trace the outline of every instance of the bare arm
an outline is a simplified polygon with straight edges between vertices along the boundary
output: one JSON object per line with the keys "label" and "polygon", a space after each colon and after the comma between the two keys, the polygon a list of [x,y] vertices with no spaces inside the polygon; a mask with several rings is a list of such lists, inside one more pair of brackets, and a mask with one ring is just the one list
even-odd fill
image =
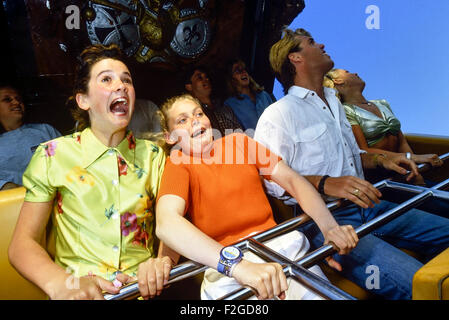
{"label": "bare arm", "polygon": [[[139,264],[137,275],[137,278],[141,295],[145,300],[159,296],[169,279],[171,268],[176,264],[179,259],[180,255],[171,249],[161,241],[158,250],[158,254],[156,258],[150,258],[146,261]],[[124,276],[119,280],[125,283],[137,280],[127,276]]]}
{"label": "bare arm", "polygon": [[340,227],[332,215],[327,208],[321,197],[314,187],[303,177],[297,173],[281,161],[276,166],[271,177],[272,179],[293,196],[304,211],[308,215],[315,221],[325,237],[326,241],[332,241],[339,249],[339,254],[345,254],[350,252],[357,244],[358,238],[352,226],[346,226]]}
{"label": "bare arm", "polygon": [[398,151],[403,153],[408,152],[413,153],[413,151],[407,141],[405,137],[402,132],[403,131],[400,131],[398,136],[399,140],[399,144]]}
{"label": "bare arm", "polygon": [[41,288],[45,293],[51,297],[54,295],[53,288],[56,282],[64,282],[69,275],[59,266],[54,263],[46,251],[40,244],[42,238],[49,218],[52,206],[52,201],[43,203],[24,202],[18,220],[8,251],[10,261],[20,274]]}
{"label": "bare arm", "polygon": [[[175,195],[164,195],[159,200],[156,207],[156,234],[167,246],[186,257],[193,260],[210,267],[216,269],[219,261],[219,256],[222,245],[208,236],[183,217],[186,204],[184,199]],[[253,263],[243,259],[235,268],[232,275],[239,283],[249,285],[256,289],[260,298],[270,298],[274,296],[283,296],[282,292],[287,289],[287,281],[280,265],[273,263]]]}
{"label": "bare arm", "polygon": [[11,263],[17,270],[20,274],[38,286],[52,299],[103,299],[102,290],[116,294],[119,290],[110,282],[100,277],[84,277],[79,279],[79,286],[74,286],[74,282],[67,281],[69,277],[74,280],[76,279],[68,273],[61,267],[54,263],[46,251],[39,243],[42,238],[52,209],[52,201],[42,203],[24,202],[8,251],[9,259]]}
{"label": "bare arm", "polygon": [[173,250],[169,247],[163,242],[161,241],[159,245],[158,254],[158,258],[161,258],[166,256],[170,258],[172,262],[173,265],[176,265],[178,263],[180,256],[177,252]]}
{"label": "bare arm", "polygon": [[156,235],[170,248],[188,258],[215,269],[219,260],[219,252],[223,246],[205,234],[186,219],[184,218],[185,200],[178,196],[174,195],[164,195],[159,200],[156,207]]}

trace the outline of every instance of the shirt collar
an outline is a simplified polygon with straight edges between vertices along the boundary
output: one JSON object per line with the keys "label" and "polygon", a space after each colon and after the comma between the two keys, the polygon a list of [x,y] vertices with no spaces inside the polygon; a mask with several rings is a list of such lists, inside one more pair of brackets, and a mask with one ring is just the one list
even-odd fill
{"label": "shirt collar", "polygon": [[[314,91],[298,86],[293,85],[288,91],[288,94],[290,94],[298,97],[302,99],[305,99],[308,95],[313,93],[316,94]],[[328,97],[330,95],[334,95],[336,94],[336,90],[331,88],[325,87],[324,88],[324,92],[326,97]]]}
{"label": "shirt collar", "polygon": [[134,164],[135,156],[136,141],[131,131],[128,131],[124,138],[117,147],[109,147],[100,142],[96,136],[95,136],[90,128],[87,128],[79,134],[79,138],[76,137],[77,141],[81,144],[83,155],[83,159],[82,164],[84,168],[88,167],[108,150],[114,150],[118,152],[125,161],[129,164]]}

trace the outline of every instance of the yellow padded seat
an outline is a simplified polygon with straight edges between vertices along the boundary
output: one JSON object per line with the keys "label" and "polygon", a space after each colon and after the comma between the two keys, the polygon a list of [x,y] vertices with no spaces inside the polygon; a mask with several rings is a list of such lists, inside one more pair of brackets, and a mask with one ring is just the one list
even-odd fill
{"label": "yellow padded seat", "polygon": [[449,300],[449,248],[448,248],[426,264],[415,273],[413,280],[413,285],[412,298],[415,300]]}
{"label": "yellow padded seat", "polygon": [[0,191],[0,300],[37,300],[46,299],[45,293],[24,278],[10,265],[7,252],[24,199],[25,193],[25,188],[21,187],[7,190]]}

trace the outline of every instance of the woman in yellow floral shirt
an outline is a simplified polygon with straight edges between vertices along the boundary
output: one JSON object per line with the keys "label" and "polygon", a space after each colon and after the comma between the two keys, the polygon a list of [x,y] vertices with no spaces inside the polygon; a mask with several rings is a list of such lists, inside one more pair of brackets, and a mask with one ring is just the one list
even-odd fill
{"label": "woman in yellow floral shirt", "polygon": [[[114,45],[107,47],[96,45],[88,48],[82,52],[72,102],[76,102],[74,117],[82,131],[41,144],[35,153],[23,177],[24,185],[27,189],[25,200],[9,250],[10,261],[24,277],[35,283],[53,299],[103,299],[102,290],[117,294],[122,283],[137,279],[142,297],[147,298],[159,295],[168,276],[173,262],[165,253],[171,252],[161,244],[158,258],[154,258],[153,245],[154,200],[157,194],[165,160],[164,152],[151,142],[143,140],[136,140],[127,127],[134,109],[135,93],[130,72],[120,58],[120,50]],[[55,263],[39,243],[51,215],[56,244]]]}

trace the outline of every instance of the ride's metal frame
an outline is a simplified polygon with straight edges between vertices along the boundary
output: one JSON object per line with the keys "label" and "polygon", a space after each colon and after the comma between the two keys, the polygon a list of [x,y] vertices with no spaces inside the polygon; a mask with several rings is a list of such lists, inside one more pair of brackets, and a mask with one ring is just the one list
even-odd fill
{"label": "ride's metal frame", "polygon": [[[282,265],[285,275],[294,279],[324,299],[333,300],[354,300],[355,298],[313,273],[307,269],[336,252],[332,245],[325,245],[309,253],[295,261],[290,260],[274,251],[262,243],[295,229],[311,220],[305,213],[286,221],[270,229],[235,244],[243,251],[249,250],[266,261],[276,262]],[[449,186],[449,178],[430,188],[391,181],[387,179],[373,185],[380,190],[389,189],[405,192],[416,195],[379,216],[355,229],[359,239],[413,208],[432,198],[449,201],[449,192],[440,190]],[[205,271],[208,267],[192,261],[188,261],[174,267],[171,271],[167,285],[199,274]],[[107,300],[118,300],[135,298],[139,296],[138,283],[134,282],[122,288],[117,295],[107,294],[103,297]],[[224,300],[243,300],[253,296],[254,292],[249,287],[242,287],[220,298]],[[336,200],[326,205],[331,212],[348,202],[347,201]],[[422,164],[417,167],[420,171],[429,168],[429,164]],[[439,157],[444,161],[449,158],[449,152]]]}

